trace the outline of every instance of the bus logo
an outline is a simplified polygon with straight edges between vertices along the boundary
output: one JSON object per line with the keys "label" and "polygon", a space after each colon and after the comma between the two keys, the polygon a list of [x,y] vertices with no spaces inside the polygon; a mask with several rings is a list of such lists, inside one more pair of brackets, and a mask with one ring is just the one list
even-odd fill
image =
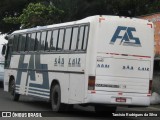
{"label": "bus logo", "polygon": [[110,44],[114,44],[117,40],[120,40],[120,45],[128,46],[132,46],[141,47],[141,43],[138,37],[134,37],[132,33],[132,32],[136,32],[136,29],[133,27],[118,26],[110,42]]}

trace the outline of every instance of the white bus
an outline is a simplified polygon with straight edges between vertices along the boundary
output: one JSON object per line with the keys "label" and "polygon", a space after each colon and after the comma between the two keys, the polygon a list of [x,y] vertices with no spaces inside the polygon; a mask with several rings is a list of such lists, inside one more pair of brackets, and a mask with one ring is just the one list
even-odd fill
{"label": "white bus", "polygon": [[85,105],[94,105],[96,111],[107,110],[115,111],[117,106],[121,105],[130,106],[150,106],[151,87],[153,70],[154,48],[154,30],[153,25],[150,21],[134,18],[114,16],[100,16],[92,16],[81,20],[70,22],[39,27],[29,29],[19,30],[14,32],[8,36],[8,40],[7,51],[5,57],[5,67],[4,86],[4,90],[10,92],[13,97],[13,100],[18,101],[20,95],[28,95],[45,99],[51,101],[53,111],[61,111],[66,109],[70,105],[78,104]]}

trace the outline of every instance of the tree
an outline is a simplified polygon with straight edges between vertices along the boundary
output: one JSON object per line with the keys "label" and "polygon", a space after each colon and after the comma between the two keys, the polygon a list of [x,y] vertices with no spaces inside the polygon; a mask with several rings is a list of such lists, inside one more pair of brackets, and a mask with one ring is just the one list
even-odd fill
{"label": "tree", "polygon": [[[10,33],[15,30],[19,29],[21,25],[19,22],[19,24],[7,23],[3,20],[6,17],[17,17],[22,14],[23,10],[23,9],[27,7],[29,3],[33,3],[44,2],[42,3],[47,2],[43,0],[1,0],[0,3],[0,34],[6,33]],[[48,3],[50,1],[48,0],[47,0]]]}
{"label": "tree", "polygon": [[27,0],[1,0],[0,5],[0,31],[3,35],[3,33],[8,33],[16,29],[19,29],[19,24],[17,24],[5,23],[3,20],[4,17],[9,16],[15,16],[19,15],[27,3]]}
{"label": "tree", "polygon": [[[22,24],[24,28],[31,27],[39,25],[44,25],[62,22],[64,22],[76,20],[84,18],[88,16],[97,15],[114,15],[125,16],[134,17],[146,14],[148,14],[160,11],[160,4],[159,0],[82,0],[44,0],[1,0],[0,5],[0,32],[5,33],[7,33],[15,30],[20,28]],[[30,7],[26,7],[29,5],[30,3]]]}
{"label": "tree", "polygon": [[17,17],[8,17],[4,18],[4,21],[7,23],[21,24],[22,29],[23,28],[26,28],[38,26],[42,26],[44,25],[56,23],[61,22],[62,17],[63,13],[63,11],[57,8],[52,4],[47,5],[40,3],[31,3],[26,7],[28,8],[24,9],[21,15]]}

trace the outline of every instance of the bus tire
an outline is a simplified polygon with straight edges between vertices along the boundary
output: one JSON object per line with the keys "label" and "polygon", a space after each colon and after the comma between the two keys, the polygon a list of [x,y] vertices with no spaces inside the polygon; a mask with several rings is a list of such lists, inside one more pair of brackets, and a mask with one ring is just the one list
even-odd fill
{"label": "bus tire", "polygon": [[58,84],[54,85],[51,89],[51,100],[52,110],[56,112],[61,112],[65,110],[65,104],[62,104],[61,101],[61,93],[60,86]]}
{"label": "bus tire", "polygon": [[12,100],[14,101],[18,101],[20,96],[20,94],[17,94],[15,91],[15,80],[11,80],[9,85],[9,89],[12,96]]}

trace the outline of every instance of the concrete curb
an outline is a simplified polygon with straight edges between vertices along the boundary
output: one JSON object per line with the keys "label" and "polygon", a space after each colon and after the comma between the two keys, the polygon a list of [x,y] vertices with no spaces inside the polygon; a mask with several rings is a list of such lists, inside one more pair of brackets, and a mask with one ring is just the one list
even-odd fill
{"label": "concrete curb", "polygon": [[156,111],[160,111],[160,106],[159,108],[155,107],[148,107],[148,108]]}

